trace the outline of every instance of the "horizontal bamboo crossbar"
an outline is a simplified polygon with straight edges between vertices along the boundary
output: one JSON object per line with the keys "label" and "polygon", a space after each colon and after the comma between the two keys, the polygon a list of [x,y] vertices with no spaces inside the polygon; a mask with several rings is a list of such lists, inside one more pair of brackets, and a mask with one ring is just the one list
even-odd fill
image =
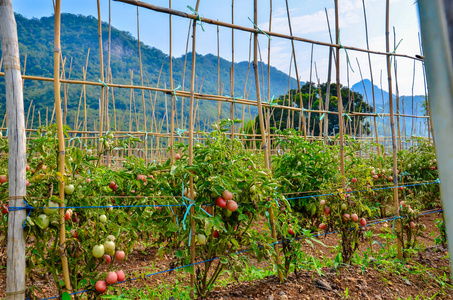
{"label": "horizontal bamboo crossbar", "polygon": [[[220,21],[201,17],[201,21],[208,24],[211,24],[252,33],[257,33],[266,34],[270,36],[314,44],[324,46],[337,48],[341,48],[354,51],[363,52],[380,55],[387,55],[407,58],[419,61],[423,61],[423,58],[421,58],[404,54],[400,54],[391,52],[385,52],[369,50],[360,48],[324,42],[312,40],[300,37],[288,35],[280,33],[268,31],[256,28],[256,29]],[[189,14],[184,12],[169,8],[159,6],[135,0],[115,0],[113,1],[121,2],[152,10],[155,11],[190,19],[197,21],[200,17],[194,14]]]}
{"label": "horizontal bamboo crossbar", "polygon": [[[190,92],[145,86],[133,85],[126,85],[110,83],[105,83],[108,87],[117,88],[131,89],[146,90],[171,94],[181,97],[190,97]],[[249,99],[240,99],[232,97],[206,94],[199,93],[195,93],[194,96],[197,99],[226,102],[247,105],[257,106],[257,102]],[[338,115],[338,112],[321,110],[307,109],[280,105],[263,102],[262,107],[284,109],[294,111],[299,111],[315,113],[321,113]],[[88,81],[78,80],[60,79],[60,82],[71,84],[82,84],[96,86],[103,86],[104,83]],[[383,113],[379,114],[375,113],[347,112],[348,115],[354,117],[354,116],[387,117],[391,115],[388,113]],[[22,75],[23,80],[33,80],[53,82],[53,78],[29,75]],[[422,116],[403,114],[393,114],[396,116],[414,118],[431,118],[428,116]],[[4,72],[0,72],[0,76],[4,76]]]}

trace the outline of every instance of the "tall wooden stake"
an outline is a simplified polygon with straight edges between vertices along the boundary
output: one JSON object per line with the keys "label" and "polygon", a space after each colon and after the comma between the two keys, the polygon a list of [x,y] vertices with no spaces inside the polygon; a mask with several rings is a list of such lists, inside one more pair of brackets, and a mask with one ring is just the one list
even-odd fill
{"label": "tall wooden stake", "polygon": [[[340,82],[340,47],[336,47],[336,83],[338,103],[338,113],[339,127],[340,159],[340,163],[342,182],[342,188],[345,189],[345,172],[344,149],[344,128],[343,111],[343,107],[341,91]],[[336,40],[336,44],[340,44],[339,36],[340,32],[339,31],[338,0],[335,0],[335,18]]]}
{"label": "tall wooden stake", "polygon": [[[59,171],[64,177],[65,173],[65,143],[63,129],[63,124],[61,108],[60,81],[60,59],[61,51],[60,40],[61,18],[60,10],[61,6],[60,0],[56,0],[55,11],[55,21],[54,44],[54,87],[55,105],[59,151]],[[61,261],[62,261],[63,275],[65,286],[68,292],[72,291],[69,274],[68,262],[65,249],[65,239],[66,235],[65,222],[65,209],[60,208],[60,242],[62,254]],[[59,197],[62,202],[58,205],[63,208],[65,205],[64,181],[59,181]]]}
{"label": "tall wooden stake", "polygon": [[[97,0],[98,20],[98,28],[100,59],[100,79],[103,83],[104,81],[103,51],[102,38],[102,26],[101,19],[100,0]],[[101,102],[99,108],[99,118],[100,122],[99,127],[99,136],[101,137],[103,133],[104,103],[104,85],[102,85],[101,88]],[[101,150],[102,144],[103,143],[99,143],[99,151]]]}
{"label": "tall wooden stake", "polygon": [[[259,79],[258,60],[258,32],[254,32],[254,56],[253,65],[255,76],[255,82],[257,101],[262,142],[261,147],[264,152],[265,165],[266,169],[271,170],[270,163],[269,153],[266,148],[269,147],[267,140],[262,105],[261,100]],[[272,206],[269,209],[269,219],[271,227],[272,235],[273,239],[277,240],[276,230],[275,226],[274,217],[274,212]],[[254,0],[254,23],[258,25],[258,13],[257,0]],[[279,266],[281,263],[278,244],[275,244],[274,247],[276,254],[276,262]],[[278,267],[278,273],[280,281],[283,282],[283,274]]]}
{"label": "tall wooden stake", "polygon": [[[195,74],[196,50],[196,27],[197,23],[195,20],[192,24],[192,53],[191,72],[190,95],[189,127],[189,166],[193,165],[193,144],[194,122],[194,108]],[[191,220],[190,252],[190,261],[192,265],[195,261],[195,233],[195,220],[193,217],[195,213],[193,205],[190,210]],[[194,198],[194,185],[193,178],[191,175],[189,186],[189,197],[193,202]],[[195,274],[191,272],[190,281],[191,288],[190,292],[192,299],[194,296]],[[195,10],[198,12],[200,0],[197,0],[196,6]]]}
{"label": "tall wooden stake", "polygon": [[[9,136],[9,149],[10,153],[8,167],[9,189],[9,203],[10,207],[24,207],[24,203],[23,198],[26,193],[25,179],[26,151],[25,117],[24,112],[23,87],[20,66],[20,60],[17,31],[17,27],[12,6],[11,0],[0,0],[0,35],[4,62],[6,97],[6,104],[8,120]],[[6,276],[6,300],[21,300],[25,299],[25,241],[23,229],[23,224],[27,212],[23,209],[13,211],[9,211],[8,218],[7,261]]]}
{"label": "tall wooden stake", "polygon": [[[387,67],[388,85],[389,95],[390,117],[390,121],[392,138],[393,158],[393,182],[395,188],[398,185],[397,160],[397,146],[395,129],[394,114],[393,101],[392,88],[391,65],[390,43],[389,38],[389,18],[390,0],[386,0],[386,42],[387,62]],[[396,217],[399,217],[399,209],[398,189],[394,188],[394,202],[396,213]],[[402,260],[402,248],[401,241],[402,240],[398,239],[398,258]],[[396,222],[398,232],[401,232],[401,223],[399,219],[397,219]]]}

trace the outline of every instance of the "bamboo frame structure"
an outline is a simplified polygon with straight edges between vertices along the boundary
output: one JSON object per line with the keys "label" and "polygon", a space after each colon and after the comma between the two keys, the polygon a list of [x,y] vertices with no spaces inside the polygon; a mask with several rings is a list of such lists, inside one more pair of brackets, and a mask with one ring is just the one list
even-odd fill
{"label": "bamboo frame structure", "polygon": [[[59,152],[59,170],[64,175],[65,145],[75,145],[77,136],[81,150],[84,143],[96,145],[98,138],[110,129],[109,96],[112,95],[115,139],[127,138],[129,134],[142,138],[145,142],[144,158],[147,163],[149,156],[163,162],[165,149],[169,146],[171,163],[175,161],[175,126],[183,129],[188,125],[188,132],[179,135],[178,140],[189,144],[189,165],[193,165],[193,138],[204,141],[209,121],[200,120],[200,101],[217,101],[217,121],[223,117],[224,103],[230,103],[230,120],[238,116],[238,104],[242,105],[242,118],[244,122],[247,105],[251,121],[253,119],[250,107],[257,106],[260,131],[257,135],[253,125],[251,133],[240,133],[240,127],[231,126],[231,139],[238,138],[244,143],[253,142],[253,151],[262,151],[265,159],[265,167],[271,171],[271,157],[277,149],[272,149],[273,142],[282,135],[270,132],[270,121],[276,108],[288,112],[288,125],[295,123],[294,114],[300,112],[299,129],[307,141],[324,140],[324,144],[340,144],[341,179],[342,189],[346,185],[344,156],[345,134],[359,135],[358,140],[373,141],[386,145],[390,138],[385,135],[379,138],[377,117],[381,117],[383,126],[387,128],[385,121],[390,121],[394,166],[394,186],[397,186],[396,145],[409,138],[400,133],[399,118],[411,118],[431,121],[430,116],[421,116],[393,111],[391,61],[392,56],[411,60],[415,63],[423,62],[423,58],[391,52],[389,44],[389,0],[387,0],[386,32],[387,42],[386,52],[370,50],[365,4],[362,0],[366,35],[366,49],[341,45],[339,35],[339,1],[335,0],[335,42],[333,42],[329,24],[330,43],[311,40],[293,35],[289,4],[286,0],[289,35],[272,31],[272,0],[270,5],[269,28],[267,32],[256,27],[251,28],[235,24],[234,0],[231,3],[231,23],[214,20],[172,9],[172,1],[168,0],[168,9],[136,0],[114,0],[136,6],[139,67],[140,71],[140,85],[134,84],[133,69],[130,70],[131,82],[127,85],[114,83],[110,67],[111,29],[110,4],[109,9],[109,44],[107,69],[104,71],[100,1],[97,0],[100,61],[100,82],[86,80],[90,50],[88,50],[82,80],[71,79],[72,57],[67,78],[64,71],[65,63],[70,59],[62,56],[60,48],[60,0],[56,0],[55,17],[54,77],[15,74],[23,81],[30,80],[54,82],[55,106],[50,119],[51,124],[55,118],[58,128]],[[169,15],[169,61],[170,83],[159,84],[163,68],[162,64],[156,87],[144,83],[140,35],[139,8]],[[268,49],[267,90],[268,104],[266,100],[264,70],[259,45],[259,36],[264,34],[291,42],[290,68],[294,66],[297,82],[297,93],[300,98],[299,106],[292,105],[291,78],[289,79],[288,104],[276,105],[270,103],[270,63],[271,43],[269,38]],[[372,85],[373,111],[356,112],[351,94],[345,110],[340,87],[340,57],[343,50],[367,53]],[[196,31],[197,21],[217,26],[217,95],[202,93],[204,79],[196,78]],[[189,25],[181,90],[175,89],[173,69],[173,43],[172,20],[173,15],[189,20]],[[371,55],[384,55],[387,60],[387,75],[389,83],[390,112],[377,115]],[[235,30],[250,34],[249,62],[242,100],[235,97]],[[314,45],[329,48],[328,83],[324,101],[320,86],[316,62],[314,61],[320,103],[316,109],[313,104],[311,81]],[[304,109],[299,74],[300,61],[296,59],[296,42],[311,44],[312,56],[310,62],[310,85],[308,109]],[[220,37],[219,28],[231,29],[231,41],[230,96],[222,96],[225,87],[220,76]],[[68,131],[73,138],[64,138],[62,129],[67,117],[68,88],[73,84],[82,86],[73,130]],[[100,87],[99,120],[94,120],[94,130],[88,131],[86,86]],[[130,90],[128,131],[121,131],[127,112],[117,120],[113,88]],[[329,111],[332,64],[336,67],[335,80],[337,89],[338,111]],[[195,263],[195,234],[194,207],[190,208],[191,233],[190,238],[191,263]],[[190,41],[192,41],[190,91],[184,91],[185,72]],[[362,136],[361,116],[373,118],[374,136]],[[339,141],[328,132],[329,114],[339,118]],[[165,117],[156,121],[156,110],[159,92],[165,95]],[[135,102],[135,89],[141,92],[143,111],[143,126]],[[62,256],[63,271],[66,290],[71,291],[66,257]],[[27,127],[31,111],[31,127],[25,129],[24,133],[33,133],[34,105],[30,102],[27,115]],[[269,212],[272,238],[277,239],[273,208]],[[253,69],[255,82],[247,86],[252,54],[252,37],[253,41]],[[142,149],[130,147],[125,150],[115,150],[118,156],[137,153]],[[194,200],[194,184],[191,176],[189,187],[189,199]],[[254,23],[258,25],[258,1],[254,0]],[[189,99],[189,116],[184,116],[184,97]],[[63,86],[65,111],[63,117],[61,110],[61,83]],[[64,183],[59,183],[60,199],[64,202]],[[64,244],[64,217],[60,231],[60,243]],[[281,264],[278,244],[275,248],[277,265]],[[248,98],[253,86],[256,91],[256,100]],[[394,205],[398,208],[398,191],[394,189]],[[311,128],[311,116],[314,120],[316,113],[320,121]],[[167,109],[167,96],[170,96],[170,118]],[[84,117],[79,123],[80,110],[83,104]],[[196,277],[191,274],[192,295]],[[0,72],[0,76],[9,77],[5,62],[5,72]],[[149,92],[150,103],[146,104],[145,90]],[[280,269],[278,273],[280,281],[285,280]],[[396,134],[394,120],[397,116],[398,129]],[[165,118],[167,122],[166,132],[162,132]],[[256,141],[261,141],[261,149],[256,149]],[[349,67],[347,62],[346,67],[349,88]],[[316,126],[319,126],[319,135],[314,136]],[[197,0],[195,11],[199,9],[200,0]],[[147,121],[147,114],[150,110],[152,117]],[[345,121],[345,113],[353,119]],[[49,125],[48,110],[45,123]],[[41,125],[41,111],[37,113]],[[304,113],[309,115],[307,125]],[[1,130],[8,128],[2,124]],[[60,217],[65,212],[61,208]],[[97,143],[99,151],[102,144]],[[378,146],[377,153],[382,156]],[[416,133],[414,124],[411,129]],[[396,76],[396,58],[394,71]],[[322,114],[328,117],[322,120]],[[107,156],[107,165],[111,159]],[[402,251],[399,244],[399,256]]]}

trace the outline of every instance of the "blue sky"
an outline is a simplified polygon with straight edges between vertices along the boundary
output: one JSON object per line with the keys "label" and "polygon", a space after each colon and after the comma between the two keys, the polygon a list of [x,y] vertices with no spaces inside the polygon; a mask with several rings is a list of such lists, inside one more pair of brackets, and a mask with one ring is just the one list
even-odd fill
{"label": "blue sky", "polygon": [[[327,9],[331,23],[334,29],[334,0],[289,0],[290,11],[294,35],[314,40],[330,42],[324,9]],[[398,42],[403,39],[396,52],[412,55],[419,54],[418,38],[419,24],[416,5],[413,0],[391,0],[391,43],[393,48],[393,27],[395,27]],[[364,23],[362,7],[362,0],[339,0],[341,43],[345,45],[366,48]],[[140,38],[145,44],[158,48],[168,54],[169,44],[169,36],[168,15],[140,8]],[[371,49],[385,52],[385,0],[364,0],[366,5]],[[137,37],[137,11],[134,6],[112,1],[112,25],[118,29],[128,31]],[[51,0],[14,0],[13,5],[14,11],[28,18],[53,15],[53,5]],[[271,39],[271,64],[286,73],[290,73],[291,45],[290,41],[275,38]],[[231,1],[209,0],[201,0],[199,12],[202,16],[231,23]],[[197,43],[197,52],[202,54],[217,53],[217,29],[214,25],[204,24],[205,33],[198,26]],[[182,56],[185,52],[189,20],[173,16],[173,56]],[[401,94],[408,95],[412,94],[413,60],[398,58],[398,86]],[[304,81],[309,81],[311,44],[296,42],[296,55],[300,79]],[[62,1],[62,12],[97,16],[97,7],[96,0]],[[370,78],[367,55],[363,53],[348,51],[353,71],[349,71],[349,85],[359,82],[360,78],[356,58],[359,61],[364,78]],[[285,0],[273,0],[272,31],[289,34],[286,12]],[[253,27],[247,17],[253,18],[253,1],[235,0],[235,23],[244,26]],[[321,82],[325,82],[327,77],[328,47],[315,46],[313,50],[313,59],[316,63],[318,76]],[[250,33],[235,31],[235,62],[248,60]],[[372,56],[372,62],[375,84],[380,86],[380,72],[383,74],[382,87],[387,91],[386,66],[385,56]],[[220,28],[220,56],[231,61],[231,29]],[[259,0],[259,9],[258,26],[263,29],[269,29],[269,1]],[[421,63],[417,62],[415,67],[415,81],[414,90],[415,94],[424,94],[424,86]],[[195,6],[196,0],[173,0],[172,8],[190,13],[187,5]],[[342,50],[341,59],[342,84],[347,85],[346,56]],[[109,0],[101,0],[101,19],[108,22]],[[263,60],[267,62],[267,38],[263,36],[259,38]],[[168,0],[146,0],[146,2],[168,7]],[[311,79],[316,82],[314,66]],[[291,75],[295,76],[294,67],[291,67]]]}

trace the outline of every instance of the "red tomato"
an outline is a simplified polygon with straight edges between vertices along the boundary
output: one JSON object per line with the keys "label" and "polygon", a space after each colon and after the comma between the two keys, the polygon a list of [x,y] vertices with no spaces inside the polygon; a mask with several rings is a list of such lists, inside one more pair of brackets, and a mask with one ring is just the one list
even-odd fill
{"label": "red tomato", "polygon": [[178,152],[175,156],[175,159],[178,160],[182,157],[181,156]]}
{"label": "red tomato", "polygon": [[117,282],[118,281],[118,277],[116,273],[114,272],[109,272],[107,275],[106,279],[106,283],[109,284],[113,284]]}
{"label": "red tomato", "polygon": [[343,214],[343,218],[342,216],[344,222],[346,222],[350,219],[350,215],[348,214]]}
{"label": "red tomato", "polygon": [[358,215],[356,214],[351,214],[351,217],[352,221],[357,222],[358,220]]}
{"label": "red tomato", "polygon": [[114,183],[116,182],[111,181],[109,185],[109,188],[113,190],[116,184]]}
{"label": "red tomato", "polygon": [[367,222],[365,218],[361,218],[360,220],[360,224],[363,226],[364,226],[368,223]]}
{"label": "red tomato", "polygon": [[117,271],[116,270],[117,278],[118,282],[121,282],[125,280],[125,273],[121,270]]}
{"label": "red tomato", "polygon": [[95,285],[95,289],[100,293],[104,293],[106,291],[107,287],[107,283],[104,281],[97,281]]}
{"label": "red tomato", "polygon": [[324,210],[324,214],[326,215],[330,215],[329,214],[331,210],[330,207],[326,206],[325,206]]}
{"label": "red tomato", "polygon": [[294,235],[294,232],[293,228],[289,228],[288,230],[288,234],[293,235]]}
{"label": "red tomato", "polygon": [[213,237],[217,239],[219,237],[219,233],[218,230],[215,230],[213,233]]}
{"label": "red tomato", "polygon": [[230,191],[226,190],[225,190],[222,195],[223,198],[228,201],[228,200],[232,200],[233,196],[233,195]]}
{"label": "red tomato", "polygon": [[357,178],[353,177],[355,178],[352,178],[351,182],[352,180],[352,183],[356,183],[357,182]]}
{"label": "red tomato", "polygon": [[218,197],[216,201],[216,205],[222,208],[226,208],[226,206],[227,204],[225,199],[221,197]]}
{"label": "red tomato", "polygon": [[326,228],[326,224],[322,223],[319,225],[319,229],[324,230]]}
{"label": "red tomato", "polygon": [[7,176],[5,175],[0,175],[0,184],[2,184],[6,182],[7,182]]}
{"label": "red tomato", "polygon": [[231,200],[229,201],[228,201],[226,205],[226,209],[232,212],[236,211],[238,209],[238,205],[235,201]]}
{"label": "red tomato", "polygon": [[112,260],[110,255],[106,254],[104,256],[104,260],[105,264],[109,264],[111,261]]}
{"label": "red tomato", "polygon": [[120,260],[119,261],[123,260],[125,256],[125,252],[123,251],[116,251],[115,256],[116,260]]}

